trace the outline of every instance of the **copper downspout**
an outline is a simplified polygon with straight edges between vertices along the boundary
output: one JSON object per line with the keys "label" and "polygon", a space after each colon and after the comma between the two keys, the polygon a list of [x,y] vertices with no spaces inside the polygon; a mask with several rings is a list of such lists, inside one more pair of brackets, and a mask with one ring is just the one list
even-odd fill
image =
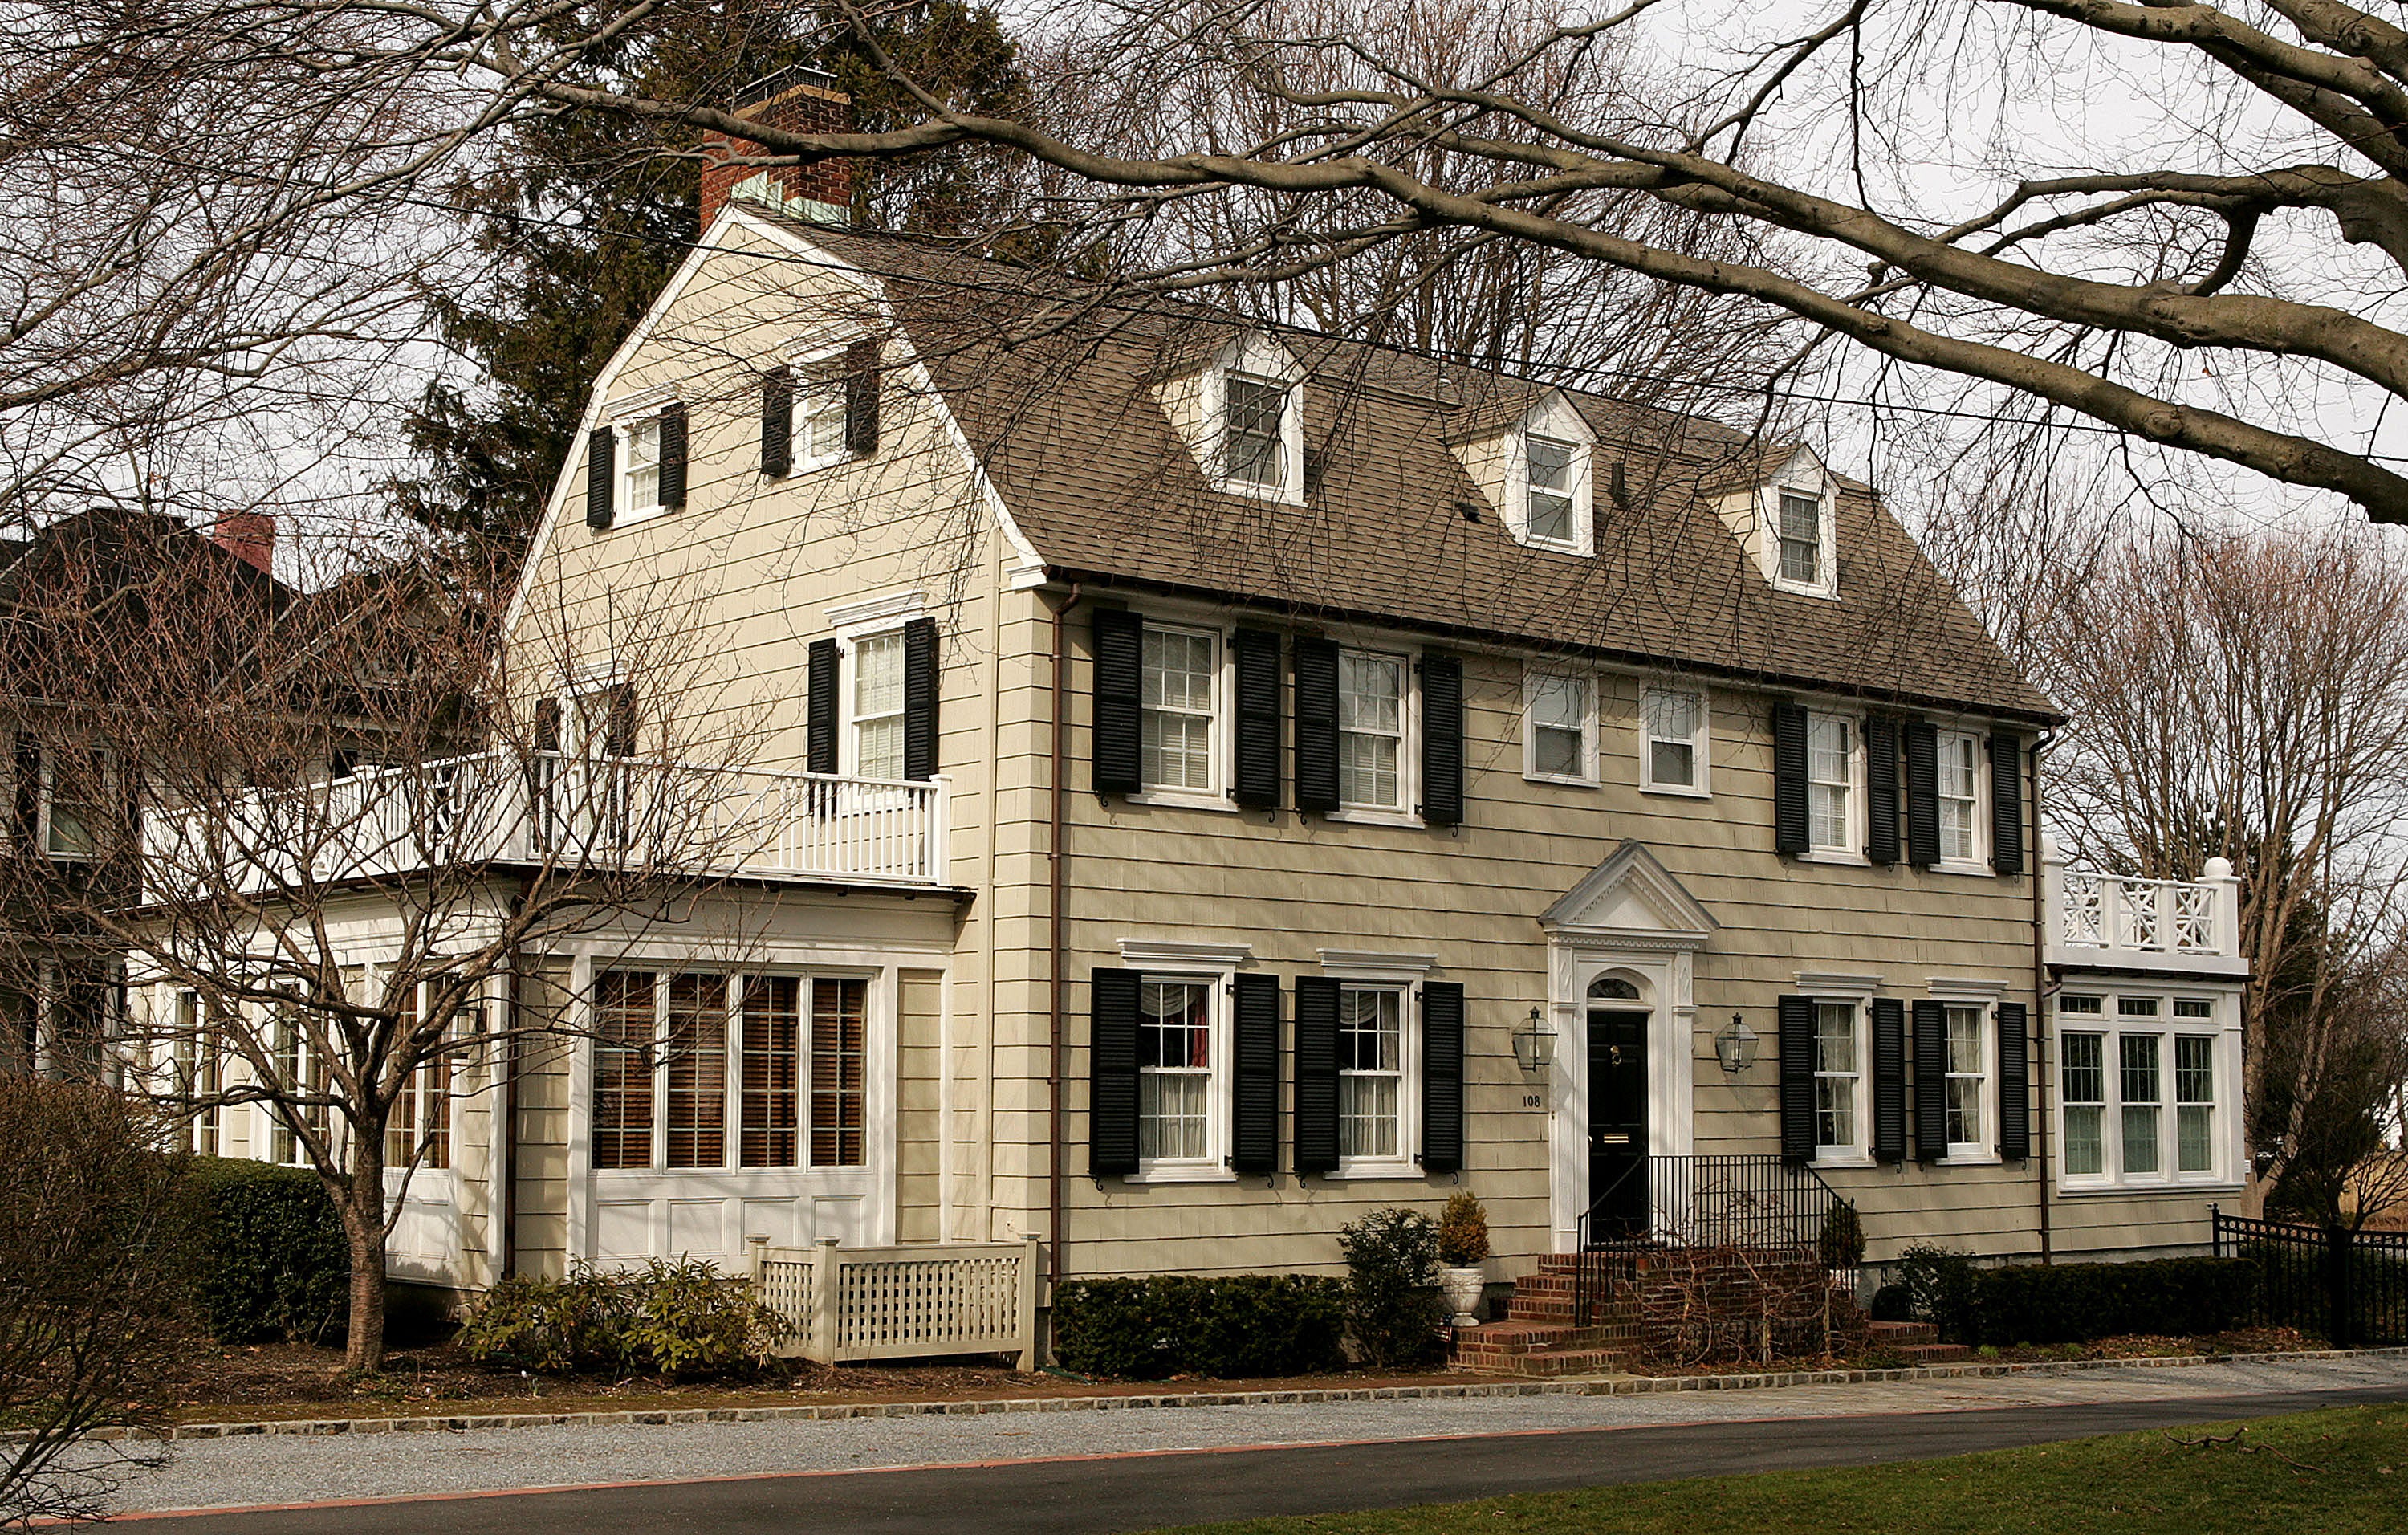
{"label": "copper downspout", "polygon": [[2045,1011],[2049,996],[2045,954],[2049,916],[2045,907],[2045,862],[2042,856],[2041,758],[2055,742],[2056,733],[2049,730],[2037,739],[2031,755],[2030,780],[2033,864],[2030,872],[2033,916],[2033,1015],[2028,1026],[2036,1030],[2037,1041],[2039,1121],[2036,1140],[2039,1186],[2038,1227],[2042,1264],[2053,1263],[2048,1129],[2052,1120],[2048,1097],[2053,1075],[2046,1051]]}
{"label": "copper downspout", "polygon": [[1051,775],[1050,901],[1049,905],[1051,1018],[1048,1074],[1049,1158],[1049,1285],[1060,1283],[1064,1270],[1065,1199],[1064,1196],[1063,1060],[1065,1046],[1064,984],[1067,968],[1065,908],[1066,865],[1068,615],[1081,596],[1081,583],[1073,581],[1055,616],[1053,666],[1053,728]]}

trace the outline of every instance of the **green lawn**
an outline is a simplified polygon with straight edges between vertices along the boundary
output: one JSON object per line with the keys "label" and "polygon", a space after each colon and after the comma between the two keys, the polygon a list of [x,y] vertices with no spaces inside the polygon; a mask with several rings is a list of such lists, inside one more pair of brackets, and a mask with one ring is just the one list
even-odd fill
{"label": "green lawn", "polygon": [[1258,1520],[1197,1528],[1220,1535],[1457,1535],[1473,1531],[1537,1535],[1840,1535],[1934,1531],[1954,1535],[2073,1535],[2091,1530],[2172,1535],[2398,1535],[2408,1528],[2408,1405],[2329,1410],[2251,1421],[2238,1442],[2187,1449],[2172,1442],[2228,1436],[2242,1425],[2138,1433],[1891,1466],[1638,1484],[1386,1512]]}

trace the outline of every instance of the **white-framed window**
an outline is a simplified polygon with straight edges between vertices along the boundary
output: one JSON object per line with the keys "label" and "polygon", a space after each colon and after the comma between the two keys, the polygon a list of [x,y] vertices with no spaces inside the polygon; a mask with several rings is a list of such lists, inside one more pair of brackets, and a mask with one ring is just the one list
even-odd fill
{"label": "white-framed window", "polygon": [[849,644],[850,675],[849,749],[854,776],[896,781],[905,777],[905,639],[900,628],[858,637]]}
{"label": "white-framed window", "polygon": [[1818,854],[1850,855],[1860,854],[1861,842],[1858,827],[1861,799],[1858,788],[1861,756],[1856,748],[1856,724],[1850,716],[1812,712],[1808,718],[1809,850]]}
{"label": "white-framed window", "polygon": [[1985,843],[1985,817],[1981,813],[1984,768],[1981,738],[1971,733],[1941,730],[1937,735],[1937,806],[1942,864],[1988,871]]}
{"label": "white-framed window", "polygon": [[1710,714],[1704,690],[1651,684],[1642,691],[1641,704],[1641,787],[1648,791],[1705,796],[1710,792]]}
{"label": "white-framed window", "polygon": [[1779,549],[1778,567],[1780,580],[1795,585],[1818,586],[1823,583],[1822,556],[1822,499],[1818,495],[1784,487],[1776,490]]}
{"label": "white-framed window", "polygon": [[[447,1047],[476,1028],[474,1011],[464,1010],[446,1019],[441,1042],[447,1049],[422,1063],[401,1084],[387,1122],[385,1159],[387,1169],[399,1169],[414,1163],[420,1170],[444,1170],[452,1168],[452,1134],[456,1059]],[[415,1032],[423,1007],[424,984],[412,985],[399,1001],[398,1033]]]}
{"label": "white-framed window", "polygon": [[1140,778],[1145,789],[1207,795],[1219,792],[1216,742],[1223,646],[1218,632],[1147,622],[1141,634]]}
{"label": "white-framed window", "polygon": [[213,1157],[221,1153],[222,1106],[216,1101],[223,1089],[224,1046],[208,1024],[203,999],[197,991],[184,990],[175,995],[175,1048],[177,1092],[189,1107],[185,1146],[195,1155]]}
{"label": "white-framed window", "polygon": [[1409,989],[1396,984],[1347,983],[1340,988],[1338,1014],[1340,1169],[1340,1174],[1403,1166],[1411,1157],[1409,1116],[1409,1031],[1405,1026]]}
{"label": "white-framed window", "polygon": [[1523,532],[1526,542],[1575,550],[1581,546],[1581,502],[1587,467],[1587,453],[1581,445],[1534,434],[1525,435],[1526,500]]}
{"label": "white-framed window", "polygon": [[1816,1155],[1820,1158],[1860,1158],[1867,1155],[1864,1095],[1864,1034],[1861,1010],[1855,1001],[1817,999],[1814,1004],[1814,1072]]}
{"label": "white-framed window", "polygon": [[330,1078],[322,1053],[315,1047],[303,1027],[297,1004],[280,1003],[270,1011],[268,1035],[278,1101],[263,1101],[260,1107],[267,1122],[268,1161],[286,1166],[313,1167],[308,1140],[295,1129],[294,1117],[323,1143],[330,1123],[330,1104],[297,1100],[324,1097]]}
{"label": "white-framed window", "polygon": [[1140,1171],[1220,1170],[1226,1112],[1226,1056],[1219,1002],[1226,983],[1212,977],[1145,974],[1140,981],[1138,1024]]}
{"label": "white-framed window", "polygon": [[796,395],[791,455],[797,472],[807,472],[847,461],[851,456],[848,409],[850,389],[840,352],[810,361],[795,369]]}
{"label": "white-framed window", "polygon": [[658,413],[619,423],[620,516],[630,519],[658,512],[661,509],[660,481],[663,422]]}
{"label": "white-framed window", "polygon": [[859,975],[662,971],[630,968],[597,972],[593,992],[595,1036],[590,1117],[591,1160],[595,1169],[639,1171],[862,1167],[866,1165],[870,980]]}
{"label": "white-framed window", "polygon": [[1993,1151],[1986,1135],[1991,1115],[1990,1041],[1991,1010],[1984,1004],[1948,1003],[1943,1007],[1944,1052],[1943,1100],[1948,1157],[1956,1158],[1985,1157]]}
{"label": "white-framed window", "polygon": [[1798,595],[1828,597],[1837,595],[1836,498],[1830,482],[1815,465],[1799,464],[1762,490],[1756,503],[1762,522],[1762,569],[1775,589]]}
{"label": "white-framed window", "polygon": [[2069,1190],[2230,1184],[2239,1180],[2235,1102],[2228,1085],[2239,1060],[2238,1030],[2224,1021],[2214,999],[2143,993],[2066,993],[2055,998],[2061,1182]]}
{"label": "white-framed window", "polygon": [[1593,680],[1584,676],[1529,671],[1525,678],[1526,734],[1526,775],[1534,779],[1587,783],[1597,779],[1596,691]]}
{"label": "white-framed window", "polygon": [[1409,663],[1403,655],[1342,648],[1339,654],[1339,773],[1340,807],[1351,810],[1402,811],[1408,808],[1407,726],[1410,698]]}
{"label": "white-framed window", "polygon": [[1223,477],[1230,487],[1275,495],[1285,489],[1288,478],[1288,420],[1293,390],[1284,380],[1231,368],[1224,375],[1221,432]]}

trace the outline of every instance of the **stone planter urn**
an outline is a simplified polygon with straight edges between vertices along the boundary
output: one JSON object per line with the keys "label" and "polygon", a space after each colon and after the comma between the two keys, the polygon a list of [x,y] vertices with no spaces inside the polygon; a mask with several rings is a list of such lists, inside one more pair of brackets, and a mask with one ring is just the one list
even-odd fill
{"label": "stone planter urn", "polygon": [[1479,1323],[1477,1313],[1484,1289],[1484,1270],[1476,1266],[1442,1268],[1440,1271],[1442,1291],[1453,1311],[1452,1325],[1458,1328],[1476,1327]]}

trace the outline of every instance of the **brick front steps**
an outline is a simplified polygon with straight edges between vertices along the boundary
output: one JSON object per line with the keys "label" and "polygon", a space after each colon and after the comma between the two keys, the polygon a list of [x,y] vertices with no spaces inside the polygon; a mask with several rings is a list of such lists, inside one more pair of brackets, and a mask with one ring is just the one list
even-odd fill
{"label": "brick front steps", "polygon": [[1937,1327],[1928,1322],[1875,1321],[1869,1325],[1871,1345],[1876,1351],[1894,1355],[1919,1364],[1947,1362],[1969,1357],[1971,1351],[1967,1345],[1939,1342]]}
{"label": "brick front steps", "polygon": [[1576,1326],[1574,1257],[1567,1255],[1541,1257],[1539,1271],[1518,1282],[1502,1321],[1457,1332],[1450,1362],[1457,1369],[1538,1379],[1613,1372],[1626,1369],[1631,1327],[1619,1314],[1605,1318],[1602,1325]]}

